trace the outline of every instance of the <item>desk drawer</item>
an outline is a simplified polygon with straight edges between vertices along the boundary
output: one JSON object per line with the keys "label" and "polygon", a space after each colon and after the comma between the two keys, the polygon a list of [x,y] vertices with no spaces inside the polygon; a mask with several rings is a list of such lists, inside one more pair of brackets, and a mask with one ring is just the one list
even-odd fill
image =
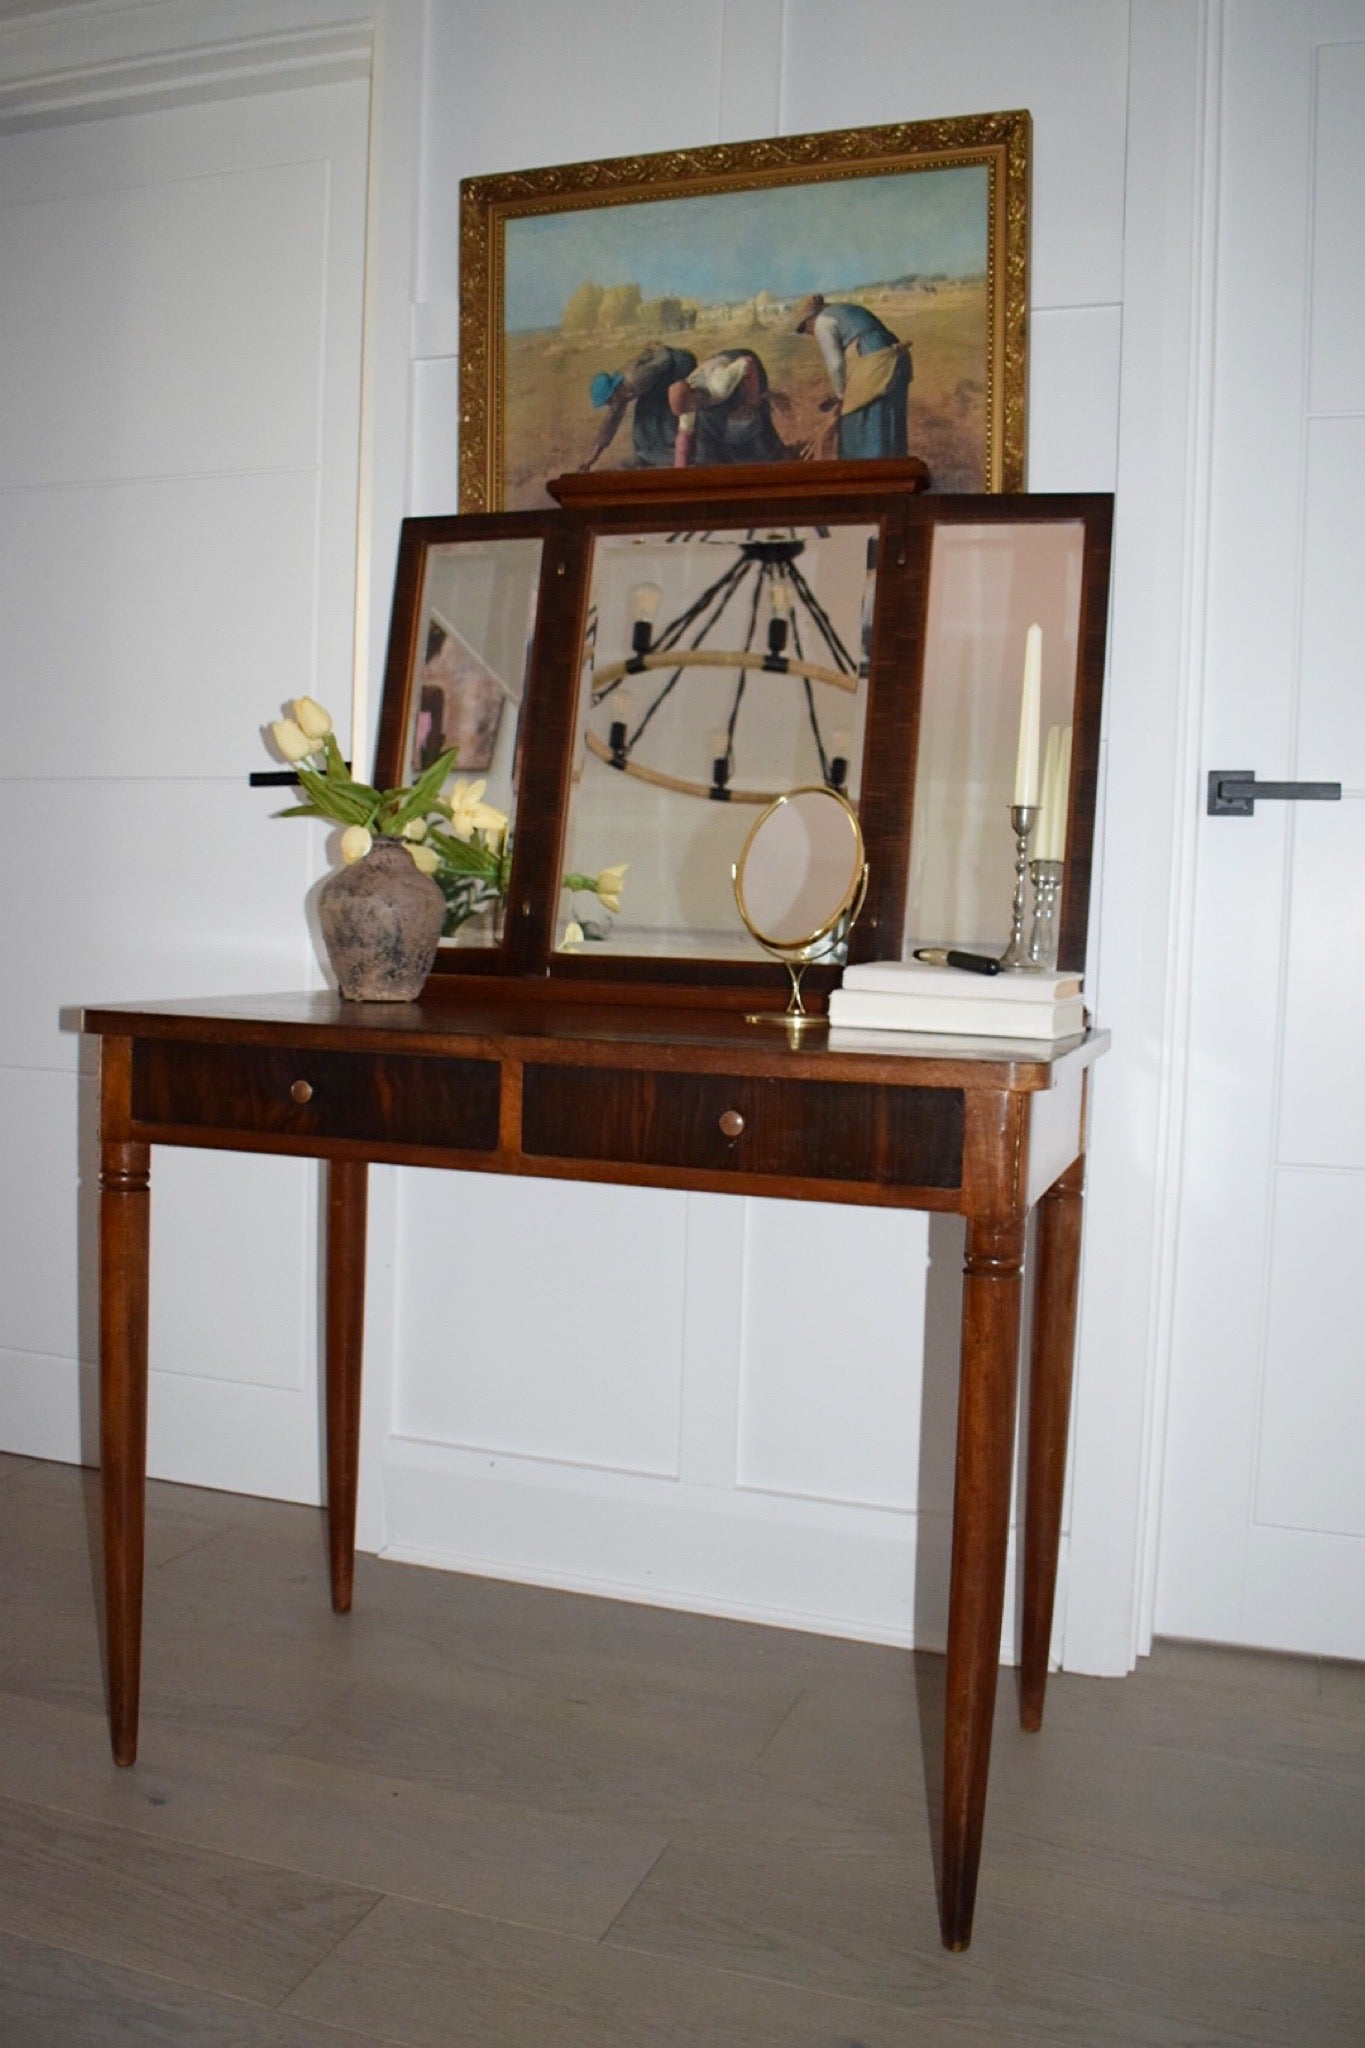
{"label": "desk drawer", "polygon": [[349,1139],[492,1152],[498,1145],[499,1069],[494,1061],[373,1055],[272,1047],[141,1041],[134,1050],[132,1114],[139,1123],[230,1133]]}
{"label": "desk drawer", "polygon": [[787,1176],[879,1185],[957,1188],[961,1181],[964,1108],[961,1090],[570,1067],[527,1065],[523,1083],[522,1150],[526,1156],[708,1171],[721,1174]]}

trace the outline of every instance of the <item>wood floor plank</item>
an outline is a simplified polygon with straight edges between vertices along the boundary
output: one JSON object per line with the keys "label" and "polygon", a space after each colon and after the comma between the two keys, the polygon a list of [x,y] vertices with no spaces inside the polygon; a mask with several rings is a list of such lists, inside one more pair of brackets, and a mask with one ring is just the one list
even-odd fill
{"label": "wood floor plank", "polygon": [[896,2004],[934,2018],[970,2018],[984,2027],[1024,2023],[1041,2039],[1086,2044],[1101,2026],[1133,2042],[1180,2040],[1192,2024],[1213,2039],[1284,2044],[1348,2037],[1353,2016],[1365,2011],[1365,1975],[1344,1917],[1320,1899],[1315,1951],[1309,1913],[1300,1916],[1298,1942],[1287,1941],[1276,1917],[1285,1895],[1267,1883],[1257,1900],[1203,1898],[1135,1886],[1125,1864],[1110,1868],[1098,1852],[1078,1860],[1059,1857],[1037,1840],[1004,1844],[995,1836],[968,1970],[939,1948],[933,1904],[921,1871],[909,1868],[896,1838],[868,1839],[861,1854],[799,1864],[756,1843],[746,1856],[670,1847],[613,1927],[607,1942],[703,1967],[774,1977],[789,1984]]}
{"label": "wood floor plank", "polygon": [[943,1711],[941,1658],[361,1559],[353,1615],[330,1614],[321,1518],[315,1510],[151,1484],[143,1757],[131,1773],[111,1767],[104,1716],[91,1474],[0,1458],[0,2048],[103,2048],[174,2042],[188,2048],[424,2048],[994,2048],[1356,2048],[1365,2034],[1365,1673],[1357,1667],[1165,1643],[1125,1682],[1053,1677],[1041,1736],[1020,1735],[1011,1673],[1002,1676],[975,1941],[964,1956],[940,1950],[932,1881]]}
{"label": "wood floor plank", "polygon": [[[349,1657],[340,1641],[335,1656],[312,1654],[302,1642],[295,1651],[283,1633],[275,1640],[246,1644],[219,1633],[207,1611],[197,1625],[176,1631],[162,1626],[154,1578],[146,1591],[142,1727],[145,1744],[161,1728],[200,1731],[245,1748],[268,1751],[342,1695],[354,1679]],[[39,1601],[9,1604],[0,1652],[0,1689],[39,1701],[103,1712],[105,1689],[96,1596],[88,1591],[79,1614],[55,1601],[45,1614]]]}
{"label": "wood floor plank", "polygon": [[410,1617],[418,1627],[440,1626],[443,1618],[455,1626],[460,1645],[475,1657],[505,1662],[511,1668],[609,1671],[645,1668],[665,1677],[675,1674],[695,1687],[709,1677],[737,1686],[750,1677],[802,1686],[824,1667],[827,1659],[865,1652],[869,1647],[791,1629],[763,1626],[635,1602],[565,1592],[546,1587],[365,1559],[360,1562],[386,1615]]}
{"label": "wood floor plank", "polygon": [[132,1770],[118,1770],[110,1759],[102,1716],[0,1697],[0,1796],[83,1816],[154,1838],[465,1910],[594,1936],[606,1930],[666,1846],[664,1835],[537,1813],[522,1806],[452,1794],[430,1784],[277,1753],[261,1756],[201,1736],[160,1729],[147,1756]]}
{"label": "wood floor plank", "polygon": [[[435,1660],[425,1639],[419,1644],[369,1616],[360,1619],[360,1636],[373,1642],[371,1669],[383,1669],[383,1680],[365,1677],[282,1746],[291,1754],[342,1758],[354,1767],[396,1768],[468,1791],[499,1792],[512,1785],[550,1812],[595,1812],[615,1819],[705,1774],[737,1772],[762,1753],[800,1695],[788,1669],[741,1668],[729,1675],[704,1667],[658,1668],[649,1649],[618,1650],[601,1662],[561,1644],[544,1656],[535,1640],[504,1625],[491,1643],[487,1630],[473,1649],[464,1639]],[[509,1633],[516,1641],[515,1655],[503,1651]]]}
{"label": "wood floor plank", "polygon": [[[560,1713],[583,1713],[604,1724],[646,1727],[663,1743],[677,1736],[748,1757],[769,1737],[825,1653],[820,1639],[494,1582],[363,1558],[357,1560],[355,1605],[344,1624],[357,1653],[408,1687],[426,1686],[473,1706],[525,1705],[534,1696]],[[171,1627],[214,1589],[214,1612],[227,1632],[285,1631],[292,1640],[331,1639],[324,1552],[283,1531],[227,1530],[157,1574],[158,1594]]]}
{"label": "wood floor plank", "polygon": [[[1243,1700],[1191,1700],[1182,1712],[1185,1662],[1161,1644],[1142,1671],[1121,1683],[1052,1678],[1046,1719],[1041,1735],[1026,1735],[1018,1728],[1012,1674],[1003,1674],[996,1709],[988,1827],[1012,1818],[1025,1827],[1031,1815],[1069,1821],[1078,1839],[1117,1843],[1124,1835],[1149,1838],[1160,1860],[1201,1862],[1211,1851],[1225,1858],[1223,1868],[1260,1871],[1270,1839],[1277,1859],[1301,1859],[1312,1883],[1319,1868],[1330,1867],[1350,1889],[1365,1873],[1358,1847],[1365,1833],[1365,1715],[1320,1702],[1310,1662],[1284,1673],[1284,1659],[1264,1658],[1265,1692]],[[823,1680],[807,1688],[753,1768],[766,1783],[791,1789],[809,1785],[812,1799],[874,1824],[915,1827],[937,1772],[941,1721],[941,1657],[908,1658],[899,1686],[839,1685]],[[1168,1693],[1165,1675],[1168,1662],[1176,1667]]]}
{"label": "wood floor plank", "polygon": [[272,1867],[146,1840],[133,1832],[11,1801],[0,1801],[0,1928],[21,1936],[266,2005],[276,2005],[375,1904],[378,1894]]}
{"label": "wood floor plank", "polygon": [[[352,1681],[352,1642],[320,1592],[321,1622],[309,1635],[290,1629],[287,1608],[276,1601],[262,1601],[255,1628],[233,1635],[206,1595],[207,1568],[188,1563],[223,1533],[248,1529],[288,1532],[296,1572],[305,1572],[319,1520],[315,1511],[153,1485],[149,1489],[143,1724],[205,1728],[251,1748],[271,1747],[341,1693]],[[101,1710],[104,1702],[97,1474],[22,1460],[0,1491],[0,1549],[6,1561],[4,1628],[0,1632],[0,1689],[55,1703]],[[187,1570],[172,1578],[165,1569],[185,1561]]]}
{"label": "wood floor plank", "polygon": [[[44,1542],[82,1549],[97,1557],[100,1522],[100,1482],[97,1468],[55,1465],[43,1461],[10,1457],[4,1460],[6,1484],[0,1488],[0,1514],[6,1542],[23,1539],[30,1530]],[[149,1489],[145,1552],[149,1569],[156,1569],[221,1531],[246,1527],[290,1529],[297,1544],[300,1528],[320,1521],[319,1511],[289,1504],[158,1482]]]}
{"label": "wood floor plank", "polygon": [[388,1900],[288,1999],[285,2010],[327,2020],[346,2014],[358,2026],[386,2024],[408,2048],[651,2048],[913,2048],[1010,2048],[1039,2038],[1010,2024],[989,2032],[949,2014],[930,2034],[917,2017],[866,2001],[832,1997],[746,1976],[504,1926]]}
{"label": "wood floor plank", "polygon": [[278,2014],[64,1951],[0,1933],[0,2048],[385,2048],[384,2038]]}

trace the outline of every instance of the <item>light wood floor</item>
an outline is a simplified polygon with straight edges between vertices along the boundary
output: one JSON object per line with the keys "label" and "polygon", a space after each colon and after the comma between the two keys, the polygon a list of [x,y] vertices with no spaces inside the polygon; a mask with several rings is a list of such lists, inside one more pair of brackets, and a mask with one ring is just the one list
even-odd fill
{"label": "light wood floor", "polygon": [[376,2042],[484,2048],[901,2048],[901,2044],[1343,2044],[1365,2043],[1365,1827],[1360,1770],[1365,1671],[1166,1644],[1127,1682],[1053,1679],[1042,1737],[1018,1732],[1010,1673],[1002,1676],[976,1938],[967,1955],[947,1956],[937,1942],[929,1817],[938,1772],[940,1659],[361,1560],[353,1616],[331,1616],[316,1512],[162,1485],[151,1488],[142,1761],[118,1772],[107,1749],[94,1586],[97,1514],[93,1474],[0,1456],[0,2041],[7,2048],[354,2048]]}

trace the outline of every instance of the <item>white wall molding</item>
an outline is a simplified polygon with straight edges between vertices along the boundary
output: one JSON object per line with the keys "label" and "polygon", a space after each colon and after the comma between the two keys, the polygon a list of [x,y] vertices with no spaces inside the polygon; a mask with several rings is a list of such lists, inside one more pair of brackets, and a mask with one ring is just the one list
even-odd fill
{"label": "white wall molding", "polygon": [[[1208,567],[1212,502],[1212,452],[1222,76],[1223,0],[1205,0],[1201,21],[1196,209],[1186,485],[1185,578],[1182,599],[1180,724],[1172,754],[1175,787],[1198,792],[1200,786],[1208,598]],[[1191,801],[1179,817],[1169,900],[1173,966],[1167,1000],[1162,1129],[1157,1189],[1160,1229],[1156,1259],[1149,1376],[1149,1423],[1137,1589],[1137,1650],[1148,1654],[1154,1629],[1182,1194],[1194,959],[1199,805]]]}
{"label": "white wall molding", "polygon": [[0,86],[0,134],[118,114],[155,111],[205,100],[253,95],[266,90],[330,84],[369,76],[373,37],[368,23],[287,35],[271,35],[56,70]]}
{"label": "white wall molding", "polygon": [[1115,1031],[1115,1048],[1096,1073],[1073,1449],[1072,1538],[1063,1659],[1066,1668],[1097,1674],[1122,1674],[1149,1647],[1154,1520],[1159,1472],[1182,1124],[1200,671],[1198,596],[1190,565],[1198,511],[1198,452],[1208,400],[1208,365],[1202,345],[1209,239],[1209,149],[1206,72],[1217,1],[1135,0],[1131,15],[1114,595],[1107,690],[1102,880],[1091,915],[1101,1020]]}

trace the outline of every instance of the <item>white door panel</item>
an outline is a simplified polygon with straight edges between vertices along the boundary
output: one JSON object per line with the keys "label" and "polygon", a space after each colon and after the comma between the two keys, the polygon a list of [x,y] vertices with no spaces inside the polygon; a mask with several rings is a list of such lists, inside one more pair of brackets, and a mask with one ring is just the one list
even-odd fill
{"label": "white door panel", "polygon": [[[1365,799],[1348,793],[1341,804],[1305,806],[1293,819],[1292,894],[1288,915],[1277,1159],[1283,1166],[1344,1168],[1365,1172],[1365,1080],[1360,1063],[1365,1052]],[[1347,1245],[1365,1249],[1365,1241],[1333,1229],[1324,1244],[1323,1259],[1344,1263],[1359,1280],[1359,1262],[1344,1253]],[[1359,1338],[1353,1345],[1356,1368],[1365,1368]],[[1365,1468],[1360,1483],[1365,1496]]]}
{"label": "white door panel", "polygon": [[1365,1095],[1358,1070],[1365,1033],[1365,728],[1360,717],[1365,540],[1360,484],[1365,446],[1365,227],[1358,198],[1365,169],[1365,0],[1309,0],[1292,7],[1233,0],[1222,10],[1213,405],[1210,453],[1204,747],[1206,768],[1254,768],[1263,780],[1341,781],[1342,803],[1257,806],[1254,818],[1202,819],[1195,909],[1189,1076],[1156,1629],[1337,1656],[1365,1656],[1365,1385],[1360,1248],[1365,1244]]}
{"label": "white door panel", "polygon": [[[1307,458],[1300,708],[1301,721],[1300,764],[1306,773],[1316,773],[1320,763],[1325,775],[1357,790],[1365,787],[1365,718],[1361,714],[1361,686],[1365,668],[1365,497],[1365,395],[1357,396],[1355,412],[1309,419]],[[1356,349],[1365,354],[1364,322],[1356,335]]]}
{"label": "white door panel", "polygon": [[1323,39],[1317,46],[1312,250],[1312,323],[1309,364],[1309,405],[1316,415],[1359,411],[1365,403],[1365,366],[1362,362],[1361,337],[1365,330],[1365,212],[1359,203],[1365,186],[1365,42],[1326,39],[1334,34],[1359,37],[1359,24],[1351,22],[1348,10],[1330,9],[1336,19],[1322,26]]}
{"label": "white door panel", "polygon": [[[1342,1344],[1357,1329],[1360,1291],[1358,1258],[1341,1255],[1343,1247],[1365,1247],[1365,1174],[1283,1169],[1278,1172],[1271,1228],[1267,1328],[1253,1516],[1258,1528],[1365,1538],[1365,1488],[1362,1484],[1362,1447],[1365,1443],[1365,1373],[1349,1369],[1337,1372]],[[1334,1382],[1329,1402],[1313,1398],[1330,1372]]]}

